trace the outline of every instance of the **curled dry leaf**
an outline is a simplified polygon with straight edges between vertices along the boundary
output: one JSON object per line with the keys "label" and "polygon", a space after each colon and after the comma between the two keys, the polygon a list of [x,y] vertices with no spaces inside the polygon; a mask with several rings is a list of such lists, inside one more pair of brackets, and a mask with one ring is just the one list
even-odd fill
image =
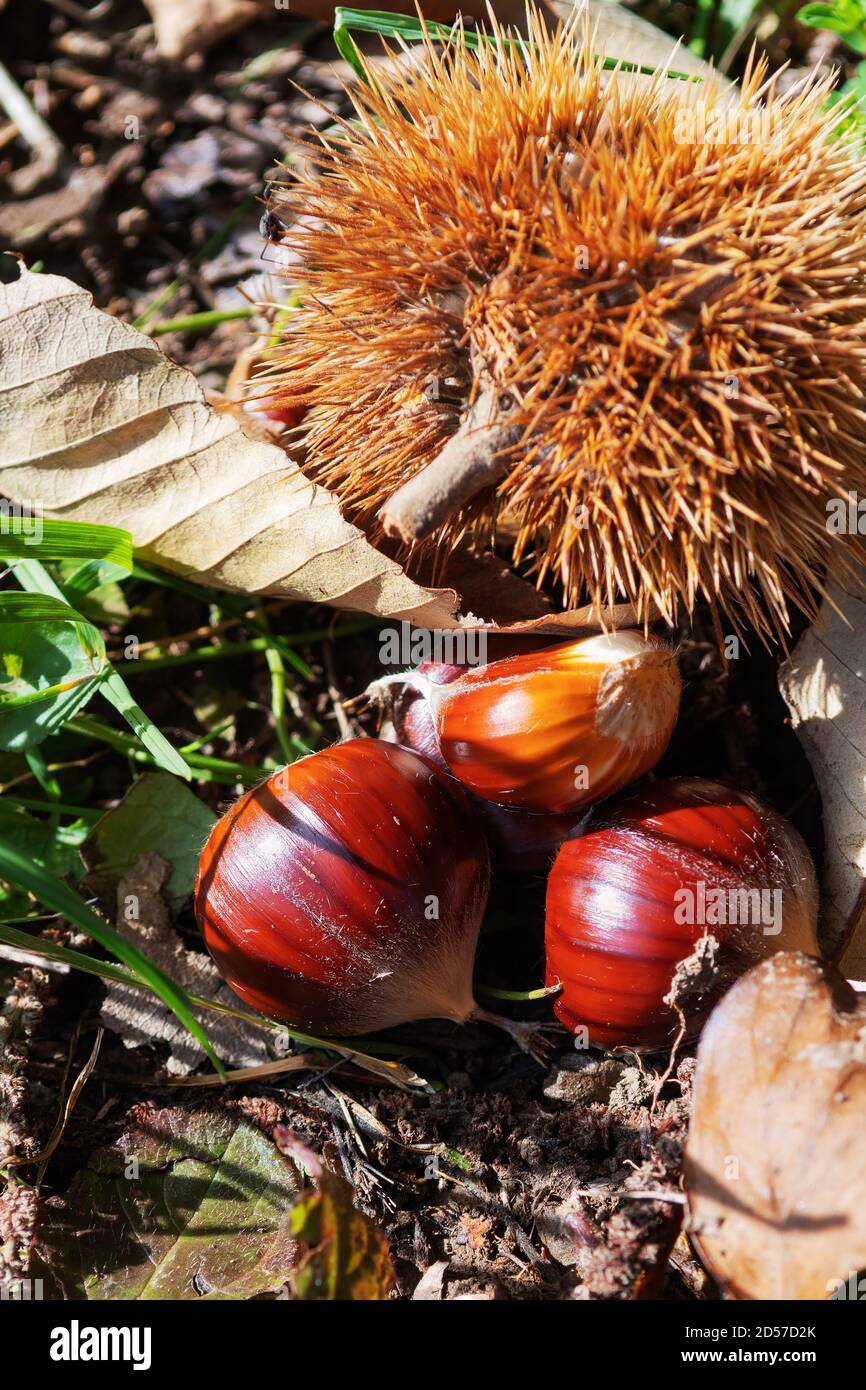
{"label": "curled dry leaf", "polygon": [[825,844],[825,868],[822,898],[822,936],[846,977],[866,980],[866,700],[866,593],[835,586],[822,606],[819,621],[806,632],[780,674],[780,687],[791,713],[792,721],[812,766],[822,798]]}
{"label": "curled dry leaf", "polygon": [[803,954],[781,952],[743,976],[714,1010],[699,1045],[685,1172],[692,1232],[701,1255],[728,1296],[743,1299],[816,1300],[844,1296],[848,1279],[866,1266],[866,1171],[862,1159],[862,1137],[866,1120],[866,1005],[831,966]]}
{"label": "curled dry leaf", "polygon": [[428,1266],[415,1288],[412,1297],[413,1301],[440,1301],[444,1298],[445,1277],[449,1268],[449,1262],[445,1260],[439,1260]]}
{"label": "curled dry leaf", "polygon": [[453,591],[428,589],[409,580],[399,565],[372,547],[359,529],[346,522],[333,495],[307,481],[297,463],[276,446],[247,439],[233,418],[208,406],[192,373],[171,363],[148,336],[94,308],[88,293],[61,277],[22,270],[19,280],[0,288],[0,493],[61,518],[110,523],[130,530],[138,554],[166,569],[219,588],[324,603],[433,626],[455,627],[457,599]]}

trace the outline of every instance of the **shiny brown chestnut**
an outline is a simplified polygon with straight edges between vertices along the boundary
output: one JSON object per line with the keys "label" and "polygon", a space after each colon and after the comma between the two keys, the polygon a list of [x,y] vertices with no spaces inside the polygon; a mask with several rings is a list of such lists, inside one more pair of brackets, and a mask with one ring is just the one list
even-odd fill
{"label": "shiny brown chestnut", "polygon": [[206,943],[225,980],[241,998],[264,1014],[323,1035],[356,1034],[436,1015],[460,1021],[482,1016],[472,997],[472,971],[477,937],[489,890],[489,857],[481,831],[460,790],[415,752],[384,742],[356,738],[297,761],[245,794],[215,826],[201,856],[195,894],[196,915]]}
{"label": "shiny brown chestnut", "polygon": [[441,755],[451,772],[476,795],[492,802],[541,813],[567,813],[611,795],[649,771],[663,754],[675,725],[682,686],[675,658],[668,645],[632,630],[604,633],[508,657],[466,670],[458,678],[440,684],[412,672],[374,683],[370,694],[381,699],[393,684],[418,689],[428,703]]}
{"label": "shiny brown chestnut", "polygon": [[749,966],[781,949],[816,953],[817,886],[812,860],[798,832],[779,815],[755,797],[700,779],[678,777],[628,794],[598,809],[560,849],[549,876],[546,907],[546,984],[562,986],[553,1008],[558,1018],[573,1034],[584,1028],[591,1046],[651,1048],[668,1044],[679,1028],[679,1017],[666,999],[679,963],[691,955],[699,939],[709,933],[718,943],[717,971],[705,993],[687,996],[682,1006],[690,1031],[696,1031],[715,999]]}
{"label": "shiny brown chestnut", "polygon": [[[547,872],[558,848],[575,826],[575,813],[549,813],[528,811],[516,806],[501,805],[477,796],[467,788],[463,787],[484,828],[494,873],[512,875]],[[411,684],[393,687],[389,697],[390,714],[382,726],[379,737],[402,744],[429,758],[449,777],[453,777],[441,753],[430,706],[422,693]],[[463,675],[467,667],[425,661],[418,668],[418,674],[435,685],[447,684]]]}

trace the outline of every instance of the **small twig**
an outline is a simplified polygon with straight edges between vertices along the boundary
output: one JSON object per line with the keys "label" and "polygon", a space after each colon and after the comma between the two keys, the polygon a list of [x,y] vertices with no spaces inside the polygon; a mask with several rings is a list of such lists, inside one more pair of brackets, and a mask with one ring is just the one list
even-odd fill
{"label": "small twig", "polygon": [[334,667],[332,642],[327,642],[322,645],[327,684],[327,690],[341,738],[345,740],[353,738],[353,730],[346,713],[348,702],[344,703],[337,687]]}
{"label": "small twig", "polygon": [[47,968],[52,969],[61,974],[68,974],[71,967],[55,962],[47,962],[36,953],[20,950],[5,944],[0,944],[0,960],[4,960],[18,966],[23,966],[42,970]]}
{"label": "small twig", "polygon": [[425,537],[440,526],[478,493],[498,483],[509,467],[508,451],[521,437],[522,429],[511,420],[500,404],[501,391],[493,382],[482,377],[481,386],[466,416],[435,458],[388,499],[379,513],[386,534],[408,543]]}
{"label": "small twig", "polygon": [[57,168],[65,159],[66,153],[62,143],[51,128],[37,112],[27,96],[15,81],[4,65],[0,61],[0,104],[17,127],[22,137],[40,158],[52,168]]}
{"label": "small twig", "polygon": [[[244,618],[240,616],[231,616],[217,623],[204,625],[177,634],[173,634],[168,638],[157,638],[138,643],[137,651],[139,658],[142,653],[153,651],[170,653],[171,648],[205,638],[211,637],[243,622]],[[108,634],[107,641],[118,644],[125,640],[122,634],[115,637]]]}
{"label": "small twig", "polygon": [[[38,1190],[41,1184],[47,1164],[59,1144],[83,1088],[95,1067],[105,1029],[100,1027],[97,1032],[94,1044],[87,1061],[73,1084],[47,1144],[41,1153],[30,1157],[4,1156],[0,1163],[3,1167],[10,1168],[35,1164],[39,1165],[35,1186]],[[65,1077],[62,1089],[65,1089]]]}
{"label": "small twig", "polygon": [[21,134],[18,127],[14,122],[10,122],[0,130],[0,150],[17,138]]}
{"label": "small twig", "polygon": [[660,1190],[656,1191],[648,1190],[644,1191],[624,1190],[617,1193],[617,1197],[621,1199],[640,1200],[648,1200],[678,1205],[687,1205],[687,1199],[684,1193],[676,1190]]}
{"label": "small twig", "polygon": [[216,1074],[188,1077],[172,1077],[152,1083],[160,1087],[212,1087],[239,1082],[256,1081],[266,1077],[302,1070],[314,1070],[320,1067],[330,1067],[333,1059],[322,1056],[320,1060],[311,1053],[302,1053],[293,1056],[254,1066],[227,1071],[223,1079]]}
{"label": "small twig", "polygon": [[368,1154],[343,1093],[329,1081],[325,1080],[324,1084],[337,1101],[348,1129],[351,1133],[360,1152],[366,1160]]}
{"label": "small twig", "polygon": [[354,1189],[356,1185],[355,1174],[346,1140],[336,1121],[332,1120],[331,1126],[346,1180],[350,1187]]}
{"label": "small twig", "polygon": [[62,1113],[44,1151],[39,1157],[40,1166],[37,1174],[36,1183],[37,1188],[41,1187],[47,1165],[53,1153],[59,1144],[83,1088],[95,1068],[99,1054],[104,1033],[104,1028],[99,1026],[91,1052],[84,1066],[76,1078],[70,1091]]}
{"label": "small twig", "polygon": [[650,1116],[654,1113],[661,1091],[673,1073],[678,1053],[687,1029],[687,1021],[685,1013],[676,1002],[672,1002],[671,1007],[677,1012],[679,1024],[677,1033],[672,1044],[667,1065],[663,1073],[658,1076],[654,1087],[650,1109]]}

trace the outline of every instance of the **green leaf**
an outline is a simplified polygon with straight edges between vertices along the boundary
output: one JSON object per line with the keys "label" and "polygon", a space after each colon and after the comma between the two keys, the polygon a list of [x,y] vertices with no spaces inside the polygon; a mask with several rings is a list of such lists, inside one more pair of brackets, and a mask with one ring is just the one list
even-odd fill
{"label": "green leaf", "polygon": [[0,498],[0,559],[24,558],[42,561],[69,559],[96,563],[105,567],[114,578],[131,572],[133,560],[131,534],[117,527],[74,521],[44,519],[39,515],[23,515],[20,507]]}
{"label": "green leaf", "polygon": [[283,1125],[274,1130],[274,1140],[281,1151],[304,1166],[317,1184],[299,1198],[292,1211],[292,1226],[304,1249],[292,1278],[295,1297],[302,1300],[335,1300],[376,1301],[386,1299],[394,1277],[387,1241],[382,1231],[353,1205],[353,1190],[341,1179],[324,1167],[317,1155],[307,1148]]}
{"label": "green leaf", "polygon": [[103,919],[84,903],[80,897],[59,878],[15,848],[0,831],[0,877],[9,883],[25,889],[46,907],[66,917],[138,974],[176,1015],[199,1042],[221,1076],[225,1073],[205,1033],[192,1012],[191,1002],[186,992],[153,964],[146,955],[124,939]]}
{"label": "green leaf", "polygon": [[185,784],[165,772],[146,772],[134,782],[119,805],[105,813],[91,830],[82,848],[82,854],[90,872],[114,888],[122,877],[132,869],[143,854],[153,851],[174,867],[165,890],[171,906],[179,907],[192,893],[201,850],[217,817]]}
{"label": "green leaf", "polygon": [[235,1116],[164,1109],[145,1114],[111,1146],[94,1152],[65,1195],[64,1205],[43,1228],[38,1272],[66,1298],[96,1301],[238,1299],[275,1297],[286,1288],[299,1249],[291,1227],[291,1209],[300,1187],[299,1174],[257,1127]]}
{"label": "green leaf", "polygon": [[861,53],[866,52],[866,6],[859,0],[835,0],[835,3],[811,3],[798,10],[796,17],[801,23],[841,35],[848,46]]}
{"label": "green leaf", "polygon": [[187,780],[192,778],[191,769],[180,754],[172,746],[146,714],[134,701],[128,688],[117,670],[112,670],[101,680],[100,691],[119,712],[160,767]]}
{"label": "green leaf", "polygon": [[51,822],[37,817],[18,807],[9,806],[0,797],[0,839],[37,864],[56,875],[82,877],[83,869],[78,848],[86,832],[78,832],[72,835],[61,831]]}
{"label": "green leaf", "polygon": [[58,730],[74,713],[88,703],[105,668],[105,646],[98,630],[61,599],[42,593],[0,592],[0,748],[19,751],[31,747]]}
{"label": "green leaf", "polygon": [[[124,717],[158,765],[188,780],[192,775],[188,765],[134,700],[119,672],[106,668],[104,643],[98,630],[67,603],[50,575],[38,561],[25,560],[15,570],[27,593],[0,593],[0,672],[7,674],[5,698],[0,673],[0,748],[24,749],[58,730],[91,698],[98,680],[101,693]],[[4,624],[31,624],[25,635],[5,639]],[[29,707],[39,704],[35,712]]]}
{"label": "green leaf", "polygon": [[[84,872],[78,848],[84,836],[84,831],[69,832],[48,821],[28,814],[25,810],[8,804],[4,798],[0,798],[0,838],[34,862],[59,875],[80,878]],[[19,916],[27,913],[28,895],[13,885],[6,885],[0,878],[0,911],[5,916]]]}
{"label": "green leaf", "polygon": [[61,797],[61,789],[56,777],[50,772],[42,748],[34,747],[26,751],[24,756],[28,766],[42,788],[52,799],[57,800]]}

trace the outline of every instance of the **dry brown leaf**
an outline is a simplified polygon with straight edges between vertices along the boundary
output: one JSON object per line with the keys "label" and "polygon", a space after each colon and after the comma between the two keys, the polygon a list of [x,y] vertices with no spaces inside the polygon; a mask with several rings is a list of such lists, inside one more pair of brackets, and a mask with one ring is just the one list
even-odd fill
{"label": "dry brown leaf", "polygon": [[[188,992],[237,1008],[238,1001],[225,984],[209,956],[188,949],[175,929],[163,893],[172,867],[156,853],[143,854],[134,869],[125,875],[118,884],[116,923],[120,935],[146,952],[151,961]],[[153,1043],[166,1043],[170,1051],[165,1068],[169,1076],[185,1076],[205,1060],[205,1055],[195,1039],[158,997],[144,991],[112,981],[107,987],[100,1018],[130,1048]],[[229,1065],[240,1068],[260,1066],[277,1056],[274,1040],[277,1035],[229,1016],[199,1008],[194,1010],[219,1056]],[[135,922],[127,921],[127,903],[135,902]]]}
{"label": "dry brown leaf", "polygon": [[866,1005],[830,965],[798,953],[779,953],[741,978],[716,1008],[704,1030],[699,1048],[685,1170],[692,1232],[701,1255],[728,1296],[736,1298],[800,1300],[845,1297],[866,1264],[866,1171],[861,1150],[866,1118]]}
{"label": "dry brown leaf", "polygon": [[[569,20],[576,10],[585,10],[595,29],[594,50],[600,54],[651,67],[663,67],[669,64],[675,71],[704,76],[709,70],[708,63],[692,54],[683,44],[677,51],[675,60],[671,62],[674,40],[646,20],[619,5],[615,0],[580,0],[546,0],[545,7],[561,20]],[[725,79],[717,76],[717,80],[726,86]]]}
{"label": "dry brown leaf", "polygon": [[822,799],[825,840],[825,867],[822,897],[822,937],[834,955],[840,951],[839,968],[849,978],[866,981],[866,741],[866,595],[836,585],[823,605],[818,623],[806,632],[780,673],[780,687],[791,713],[792,721],[813,768]]}
{"label": "dry brown leaf", "polygon": [[[276,445],[247,437],[233,417],[208,405],[192,373],[170,362],[148,337],[93,307],[90,296],[66,278],[24,271],[15,283],[0,286],[0,494],[52,516],[111,524],[129,529],[139,557],[202,584],[245,593],[266,593],[445,629],[493,618],[521,629],[553,632],[597,625],[590,609],[544,616],[545,601],[512,575],[510,585],[489,582],[485,566],[479,564],[469,599],[491,604],[491,612],[459,617],[456,591],[417,584],[344,518],[334,495],[306,480],[297,463]],[[615,614],[619,626],[634,620],[627,605]]]}
{"label": "dry brown leaf", "polygon": [[306,480],[296,463],[276,446],[248,439],[231,417],[208,406],[192,373],[171,363],[147,336],[93,307],[90,296],[67,279],[23,270],[18,280],[0,289],[0,491],[13,500],[41,506],[51,515],[127,527],[141,556],[171,571],[220,588],[323,603],[433,626],[454,627],[457,601],[452,591],[425,588],[408,579],[399,565],[374,549],[359,530],[344,519],[333,496]]}
{"label": "dry brown leaf", "polygon": [[114,182],[138,160],[140,154],[133,148],[128,146],[120,150],[105,163],[71,169],[60,187],[29,197],[10,199],[0,209],[0,238],[6,245],[21,249],[45,238],[57,228],[80,217],[97,215],[106,194]]}

